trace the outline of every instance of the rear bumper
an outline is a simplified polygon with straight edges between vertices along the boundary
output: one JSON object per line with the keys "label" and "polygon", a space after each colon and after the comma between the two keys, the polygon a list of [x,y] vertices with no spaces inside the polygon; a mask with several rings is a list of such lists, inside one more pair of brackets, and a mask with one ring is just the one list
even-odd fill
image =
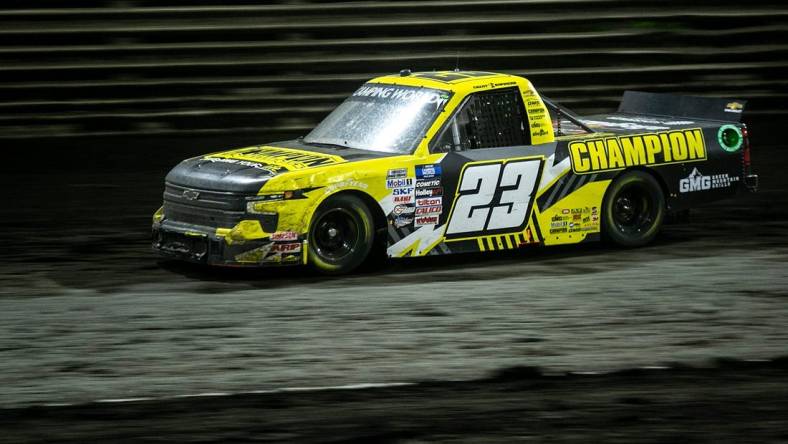
{"label": "rear bumper", "polygon": [[152,249],[163,257],[208,265],[242,267],[260,267],[290,265],[298,265],[306,263],[306,241],[300,238],[281,241],[274,241],[269,238],[233,240],[225,234],[218,234],[215,228],[201,226],[166,220],[154,223],[152,227]]}

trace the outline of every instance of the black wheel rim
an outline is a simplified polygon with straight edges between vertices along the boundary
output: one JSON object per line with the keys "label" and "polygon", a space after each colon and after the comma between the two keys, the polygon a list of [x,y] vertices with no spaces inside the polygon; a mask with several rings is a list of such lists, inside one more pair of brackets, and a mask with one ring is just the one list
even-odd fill
{"label": "black wheel rim", "polygon": [[316,222],[313,237],[314,247],[317,253],[323,258],[332,262],[337,262],[353,254],[356,249],[359,242],[360,232],[358,222],[352,213],[345,209],[341,208],[335,208],[329,210],[322,214]]}
{"label": "black wheel rim", "polygon": [[615,197],[612,210],[613,216],[613,221],[620,232],[627,234],[635,234],[647,231],[652,227],[656,218],[658,210],[653,197],[646,188],[639,184],[632,184],[622,189]]}

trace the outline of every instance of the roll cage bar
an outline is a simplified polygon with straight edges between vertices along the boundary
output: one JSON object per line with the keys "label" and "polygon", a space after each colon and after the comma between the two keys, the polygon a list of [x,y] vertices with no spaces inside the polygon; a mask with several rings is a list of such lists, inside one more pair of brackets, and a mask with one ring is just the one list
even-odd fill
{"label": "roll cage bar", "polygon": [[560,106],[550,98],[544,96],[540,96],[546,105],[555,109],[558,117],[557,128],[560,133],[560,126],[561,116],[566,117],[569,121],[590,133],[596,132],[583,123],[577,115],[573,112],[567,109]]}

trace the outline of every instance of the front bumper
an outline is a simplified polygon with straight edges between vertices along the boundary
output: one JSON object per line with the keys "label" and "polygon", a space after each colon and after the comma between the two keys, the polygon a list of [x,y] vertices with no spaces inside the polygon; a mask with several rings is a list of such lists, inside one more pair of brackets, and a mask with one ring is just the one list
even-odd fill
{"label": "front bumper", "polygon": [[256,267],[306,264],[307,256],[307,244],[303,237],[293,233],[275,233],[254,239],[240,239],[231,237],[231,229],[218,229],[164,219],[152,225],[152,246],[154,251],[163,256],[168,258],[209,265],[244,267]]}

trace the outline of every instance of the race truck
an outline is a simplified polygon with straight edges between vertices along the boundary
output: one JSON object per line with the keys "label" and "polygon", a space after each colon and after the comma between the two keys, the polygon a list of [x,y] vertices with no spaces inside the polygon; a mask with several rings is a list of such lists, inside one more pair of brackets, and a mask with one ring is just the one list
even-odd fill
{"label": "race truck", "polygon": [[757,176],[751,173],[747,127],[739,122],[746,101],[682,96],[627,91],[616,113],[581,117],[539,94],[527,79],[512,75],[473,71],[403,72],[376,78],[362,85],[308,134],[298,139],[224,151],[184,160],[167,174],[162,206],[153,216],[153,249],[167,257],[213,265],[254,266],[310,264],[323,273],[346,273],[378,254],[394,258],[517,249],[535,245],[573,244],[604,239],[627,248],[645,245],[656,236],[668,212],[678,212],[757,187]]}

